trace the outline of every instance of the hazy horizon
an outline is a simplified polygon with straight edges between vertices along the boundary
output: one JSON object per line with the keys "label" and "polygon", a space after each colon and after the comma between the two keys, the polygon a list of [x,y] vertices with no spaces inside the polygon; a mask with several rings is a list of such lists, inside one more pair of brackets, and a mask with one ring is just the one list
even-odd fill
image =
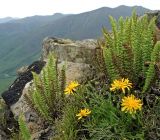
{"label": "hazy horizon", "polygon": [[[105,7],[108,8],[116,8],[120,6],[126,6],[128,5],[119,5],[119,6],[113,7],[109,7],[105,6],[96,8],[97,9],[92,9],[87,11],[76,13],[64,13],[56,12],[52,14],[40,15],[33,15],[22,17],[11,17],[13,16],[0,17],[0,19],[5,18],[18,18],[16,19],[20,18],[24,18],[34,16],[48,16],[56,14],[78,14],[87,12],[98,9]],[[132,6],[127,6],[130,7],[139,6],[141,5],[134,5]],[[149,9],[147,8],[142,6],[144,8]],[[151,10],[150,8],[149,10]]]}
{"label": "hazy horizon", "polygon": [[160,1],[154,0],[151,1],[147,0],[139,0],[141,1],[134,0],[130,1],[126,0],[118,0],[120,1],[115,0],[109,1],[111,0],[84,0],[86,1],[78,0],[68,0],[64,1],[50,0],[40,0],[42,1],[34,0],[35,1],[29,0],[13,0],[15,1],[6,0],[4,1],[0,0],[1,1],[0,10],[0,18],[11,17],[16,18],[20,18],[32,16],[37,15],[43,16],[44,15],[52,15],[55,13],[72,14],[76,14],[85,12],[89,11],[103,7],[108,7],[113,8],[117,7],[121,5],[132,6],[141,6],[148,9],[153,10],[157,10],[159,9]]}

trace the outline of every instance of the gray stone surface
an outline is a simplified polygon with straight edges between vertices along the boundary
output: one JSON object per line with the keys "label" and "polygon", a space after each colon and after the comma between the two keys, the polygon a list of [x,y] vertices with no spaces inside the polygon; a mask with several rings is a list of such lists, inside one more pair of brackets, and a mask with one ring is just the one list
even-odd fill
{"label": "gray stone surface", "polygon": [[46,38],[43,40],[42,53],[42,59],[45,60],[46,60],[49,53],[52,52],[58,57],[59,61],[65,61],[77,63],[82,63],[91,64],[95,55],[96,44],[97,44],[96,40],[91,39],[80,41],[72,41],[68,39],[60,39],[50,38]]}

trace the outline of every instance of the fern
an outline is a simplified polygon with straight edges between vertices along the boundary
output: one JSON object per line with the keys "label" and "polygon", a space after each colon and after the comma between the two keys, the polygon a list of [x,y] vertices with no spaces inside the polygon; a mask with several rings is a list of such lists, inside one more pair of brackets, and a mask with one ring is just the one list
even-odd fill
{"label": "fern", "polygon": [[[102,31],[104,35],[104,39],[105,37],[106,41],[105,45],[112,47],[113,47],[113,40],[110,33],[108,32],[106,28],[105,29],[103,26]],[[104,45],[103,43],[102,45]]]}
{"label": "fern", "polygon": [[151,56],[153,49],[154,44],[153,43],[153,37],[155,26],[155,18],[154,18],[149,21],[147,15],[144,16],[140,18],[138,18],[135,11],[133,11],[133,13],[131,17],[125,19],[121,17],[119,18],[118,22],[112,17],[110,15],[110,21],[112,28],[112,34],[107,31],[107,29],[103,28],[103,32],[106,43],[101,44],[103,51],[104,60],[107,71],[107,75],[108,75],[111,81],[120,77],[126,77],[133,81],[135,83],[139,82],[139,77],[143,76],[146,77],[146,73],[149,69],[144,66],[145,62],[146,62],[151,60]]}
{"label": "fern", "polygon": [[104,53],[106,66],[108,74],[108,76],[109,76],[111,80],[117,79],[119,76],[116,70],[116,69],[113,64],[112,59],[112,54],[110,49],[106,48],[105,47]]}
{"label": "fern", "polygon": [[57,61],[58,63],[57,59],[54,58],[53,54],[49,54],[49,59],[47,67],[48,71],[48,78],[50,78],[50,82],[51,86],[53,83],[56,90],[55,91],[55,92],[59,92],[59,88],[58,75],[58,70]]}
{"label": "fern", "polygon": [[[154,34],[153,30],[155,26],[155,18],[153,18],[148,26],[148,28],[146,28],[143,32],[143,39],[144,37],[143,42],[143,47],[142,51],[143,59],[142,57],[143,61],[143,64],[145,63],[151,61],[151,53],[153,49],[153,44],[154,46],[153,41],[153,34]],[[143,65],[143,71],[144,76],[146,76],[147,68]],[[146,25],[145,24],[147,25],[147,21],[144,21],[146,22],[142,25]],[[145,16],[145,20],[147,20],[146,18]]]}
{"label": "fern", "polygon": [[158,60],[160,53],[160,42],[157,42],[152,52],[151,57],[151,62],[149,66],[149,69],[148,69],[146,78],[144,87],[143,88],[143,93],[148,89],[155,75],[155,65],[157,61],[160,61],[160,60]]}
{"label": "fern", "polygon": [[114,41],[113,46],[114,44],[114,49],[117,49],[118,40],[117,39],[118,35],[117,34],[117,24],[115,19],[111,16],[109,16],[110,21],[112,28]]}
{"label": "fern", "polygon": [[61,108],[63,107],[64,103],[64,96],[63,94],[65,86],[65,68],[64,66],[59,74],[58,69],[57,61],[51,53],[49,56],[49,59],[47,64],[43,69],[41,75],[37,75],[37,74],[33,72],[33,82],[34,82],[32,91],[31,91],[30,95],[27,95],[26,100],[31,107],[32,108],[44,119],[52,123],[56,117],[57,118],[61,112]]}
{"label": "fern", "polygon": [[66,85],[66,79],[65,70],[65,66],[63,66],[61,72],[60,79],[60,83],[61,89],[60,87],[61,91],[61,94],[64,95],[63,93],[65,89]]}
{"label": "fern", "polygon": [[23,115],[20,115],[18,119],[19,126],[20,132],[22,136],[23,140],[31,140],[31,135],[25,121],[24,122],[24,118]]}
{"label": "fern", "polygon": [[32,96],[32,97],[34,101],[35,106],[41,115],[46,119],[51,121],[52,120],[49,113],[49,108],[46,103],[45,100],[41,95],[42,94],[40,94],[36,91],[35,90]]}

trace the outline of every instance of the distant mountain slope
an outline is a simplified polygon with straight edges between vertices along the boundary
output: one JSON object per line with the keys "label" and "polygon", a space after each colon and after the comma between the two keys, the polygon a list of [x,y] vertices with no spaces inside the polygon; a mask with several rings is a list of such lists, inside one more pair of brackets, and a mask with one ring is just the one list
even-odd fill
{"label": "distant mountain slope", "polygon": [[76,15],[71,15],[58,20],[43,27],[43,29],[38,31],[41,32],[46,33],[46,35],[50,35],[54,36],[70,38],[75,39],[95,38],[99,37],[101,34],[102,25],[110,29],[110,26],[108,16],[110,15],[116,18],[117,19],[121,16],[125,17],[131,15],[133,9],[135,8],[138,14],[141,15],[145,13],[145,12],[149,10],[142,7],[138,7],[136,6],[134,7],[120,6],[116,8],[112,8],[104,7],[99,9],[84,13]]}
{"label": "distant mountain slope", "polygon": [[69,15],[65,15],[57,13],[51,16],[36,16],[15,20],[5,23],[0,23],[0,80],[0,84],[3,89],[5,83],[5,86],[8,78],[11,81],[14,77],[16,69],[21,66],[26,65],[39,58],[41,49],[41,43],[44,37],[49,36],[53,36],[67,38],[75,39],[96,38],[101,36],[101,31],[102,25],[110,29],[110,23],[109,25],[108,15],[111,15],[118,19],[121,16],[125,17],[131,15],[133,8],[136,8],[137,13],[140,15],[144,14],[148,9],[142,7],[136,6],[135,7],[119,6],[120,7],[112,8],[104,7],[99,9],[79,14]]}

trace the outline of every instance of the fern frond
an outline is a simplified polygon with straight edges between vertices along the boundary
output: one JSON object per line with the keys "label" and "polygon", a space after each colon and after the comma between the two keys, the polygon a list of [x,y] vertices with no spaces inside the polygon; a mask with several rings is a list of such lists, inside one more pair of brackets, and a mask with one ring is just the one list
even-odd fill
{"label": "fern frond", "polygon": [[61,88],[60,88],[62,96],[64,93],[64,92],[66,85],[66,78],[65,65],[64,65],[61,70],[61,71],[60,75],[61,73],[60,78],[60,82]]}
{"label": "fern frond", "polygon": [[48,70],[48,77],[50,78],[51,84],[51,85],[54,84],[55,90],[55,92],[59,92],[59,88],[58,75],[58,64],[57,66],[58,60],[52,55],[54,54],[49,54],[49,59],[47,68]]}
{"label": "fern frond", "polygon": [[22,133],[23,140],[31,140],[31,135],[25,121],[23,115],[20,115],[18,119],[18,122],[21,135]]}
{"label": "fern frond", "polygon": [[111,81],[112,81],[119,78],[119,75],[113,63],[112,58],[112,53],[110,49],[108,48],[104,48],[104,56],[106,67],[108,74],[109,78],[110,76]]}
{"label": "fern frond", "polygon": [[160,41],[158,41],[154,47],[154,48],[151,55],[151,64],[149,65],[149,69],[148,69],[146,78],[144,87],[143,88],[143,93],[147,91],[151,83],[155,76],[155,65],[158,60],[160,53]]}
{"label": "fern frond", "polygon": [[32,97],[34,101],[35,106],[44,119],[51,121],[52,119],[50,116],[49,108],[48,107],[45,101],[45,99],[40,95],[42,94],[40,94],[35,90],[33,94],[32,93]]}
{"label": "fern frond", "polygon": [[113,49],[117,49],[118,42],[117,37],[118,37],[117,28],[117,24],[116,19],[115,19],[111,16],[109,16],[110,22],[112,28],[114,41],[113,43],[114,47]]}
{"label": "fern frond", "polygon": [[107,29],[103,27],[102,30],[102,31],[104,35],[105,40],[106,38],[106,42],[109,47],[113,47],[114,46],[112,37],[111,36],[111,32],[110,34],[108,30],[107,32]]}

